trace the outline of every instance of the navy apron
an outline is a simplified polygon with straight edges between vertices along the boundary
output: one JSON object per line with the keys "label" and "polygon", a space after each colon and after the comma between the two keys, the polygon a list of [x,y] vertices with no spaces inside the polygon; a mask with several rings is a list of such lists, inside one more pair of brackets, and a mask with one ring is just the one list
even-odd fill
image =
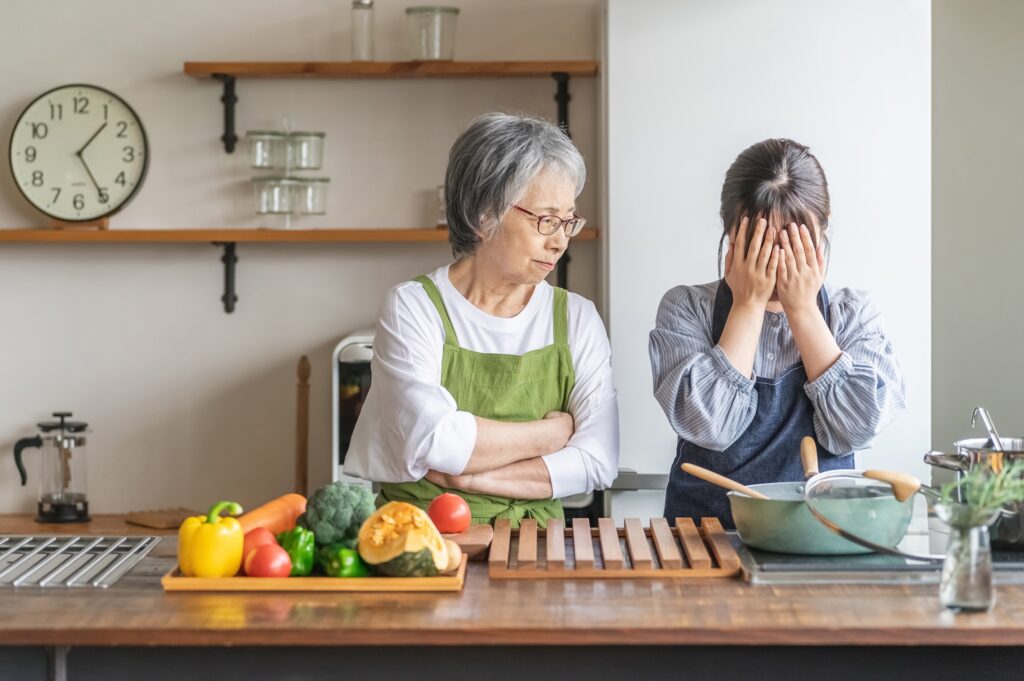
{"label": "navy apron", "polygon": [[[683,472],[680,468],[681,463],[691,463],[708,469],[746,485],[761,483],[804,480],[799,454],[800,442],[804,436],[813,436],[818,447],[820,471],[854,468],[854,453],[850,452],[839,456],[827,451],[817,441],[813,421],[814,407],[803,390],[808,377],[801,361],[773,379],[757,377],[754,388],[758,394],[757,410],[751,423],[741,436],[723,452],[709,450],[679,438],[677,454],[669,476],[664,514],[670,521],[678,517],[691,517],[697,522],[704,517],[718,517],[726,528],[733,529],[734,523],[725,490]],[[712,332],[713,344],[718,344],[733,302],[732,292],[723,279],[719,283],[714,305]],[[827,294],[823,286],[818,294],[818,304],[827,325],[829,321],[829,306]]]}

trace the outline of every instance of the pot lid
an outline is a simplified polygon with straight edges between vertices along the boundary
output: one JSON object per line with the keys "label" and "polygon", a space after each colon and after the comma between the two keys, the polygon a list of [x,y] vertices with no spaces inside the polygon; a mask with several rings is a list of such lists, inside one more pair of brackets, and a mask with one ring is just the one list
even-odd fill
{"label": "pot lid", "polygon": [[52,415],[60,420],[39,422],[37,425],[42,432],[50,432],[56,430],[60,430],[70,433],[75,433],[84,432],[87,428],[88,424],[86,422],[66,420],[72,416],[72,412],[54,412]]}
{"label": "pot lid", "polygon": [[823,525],[846,540],[880,553],[924,561],[941,560],[943,555],[934,553],[931,546],[918,546],[917,535],[908,537],[908,530],[915,513],[915,501],[921,505],[918,512],[919,518],[927,517],[927,512],[922,494],[938,496],[936,492],[915,478],[900,472],[872,470],[866,471],[840,469],[816,474],[806,482],[803,492],[807,510]]}

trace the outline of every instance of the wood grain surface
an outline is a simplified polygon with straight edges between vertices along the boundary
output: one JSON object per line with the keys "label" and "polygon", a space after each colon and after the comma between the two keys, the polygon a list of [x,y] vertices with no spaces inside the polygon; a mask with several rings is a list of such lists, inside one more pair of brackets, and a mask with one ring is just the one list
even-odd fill
{"label": "wood grain surface", "polygon": [[[1024,586],[998,586],[996,607],[986,613],[958,616],[940,607],[936,586],[805,585],[752,586],[738,580],[488,580],[486,565],[470,563],[464,590],[458,593],[164,593],[159,580],[174,564],[175,537],[168,537],[114,587],[106,590],[0,590],[0,612],[16,615],[0,617],[0,645],[195,645],[492,645],[496,644],[579,645],[723,644],[728,645],[983,645],[1024,646]],[[99,516],[90,526],[106,533],[153,533],[113,517]],[[0,516],[0,533],[41,532],[29,516]]]}
{"label": "wood grain surface", "polygon": [[[445,243],[449,240],[447,229],[425,228],[363,228],[288,230],[274,229],[224,228],[187,228],[183,229],[163,228],[145,229],[71,230],[0,228],[0,243],[253,243]],[[573,242],[597,240],[600,229],[588,227],[572,238]]]}
{"label": "wood grain surface", "polygon": [[459,78],[550,77],[552,73],[559,72],[578,77],[595,77],[598,72],[598,62],[582,60],[562,61],[471,61],[327,62],[184,62],[184,74],[198,78],[209,78],[216,74],[223,74],[241,78],[314,78],[337,79],[419,78]]}

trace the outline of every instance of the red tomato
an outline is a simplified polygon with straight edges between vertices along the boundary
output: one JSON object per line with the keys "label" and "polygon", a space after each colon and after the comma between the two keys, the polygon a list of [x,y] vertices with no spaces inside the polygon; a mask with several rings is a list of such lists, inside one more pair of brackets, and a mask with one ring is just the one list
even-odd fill
{"label": "red tomato", "polygon": [[291,558],[285,549],[275,543],[261,545],[246,556],[244,565],[246,574],[252,577],[288,577],[291,571]]}
{"label": "red tomato", "polygon": [[439,531],[447,534],[464,532],[471,524],[471,513],[468,503],[460,496],[450,493],[443,493],[435,498],[428,508],[428,514]]}
{"label": "red tomato", "polygon": [[244,563],[246,557],[253,551],[261,546],[268,544],[277,544],[276,538],[270,531],[262,527],[257,527],[245,534],[242,554]]}

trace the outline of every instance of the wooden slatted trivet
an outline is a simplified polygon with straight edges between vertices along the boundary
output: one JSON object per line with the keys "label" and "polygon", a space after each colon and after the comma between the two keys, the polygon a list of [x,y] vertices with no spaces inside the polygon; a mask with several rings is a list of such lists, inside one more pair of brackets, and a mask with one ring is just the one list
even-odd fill
{"label": "wooden slatted trivet", "polygon": [[539,529],[535,520],[525,519],[518,530],[513,530],[508,520],[497,520],[488,562],[489,576],[495,579],[661,578],[730,578],[740,574],[740,559],[717,518],[703,518],[699,530],[690,518],[676,518],[674,532],[665,518],[651,518],[646,528],[638,518],[626,518],[622,528],[617,528],[612,518],[599,518],[597,528],[592,528],[587,519],[575,518],[568,529],[561,520],[550,520],[546,530]]}

